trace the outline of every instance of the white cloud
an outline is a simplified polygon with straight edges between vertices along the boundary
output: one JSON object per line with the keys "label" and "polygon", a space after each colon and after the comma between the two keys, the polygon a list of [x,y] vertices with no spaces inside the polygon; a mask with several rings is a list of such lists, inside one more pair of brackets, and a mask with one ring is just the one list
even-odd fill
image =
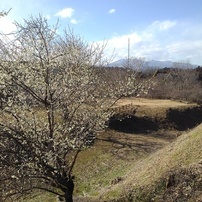
{"label": "white cloud", "polygon": [[130,38],[130,44],[133,45],[142,41],[142,37],[136,33],[135,32],[127,35],[118,36],[114,37],[109,40],[108,41],[108,45],[113,46],[115,47],[113,48],[123,48],[127,47],[128,41]]}
{"label": "white cloud", "polygon": [[[186,59],[190,59],[192,63],[193,60],[195,64],[198,60],[197,58],[199,57],[200,58],[202,54],[202,48],[201,50],[202,44],[202,40],[183,40],[181,41],[174,42],[172,43],[167,45],[166,48],[169,54],[176,60]],[[200,64],[202,64],[201,62]],[[196,62],[195,61],[196,59]]]}
{"label": "white cloud", "polygon": [[50,15],[46,15],[45,18],[47,19],[51,19],[51,16]]}
{"label": "white cloud", "polygon": [[115,13],[117,11],[113,8],[109,10],[108,13],[111,14]]}
{"label": "white cloud", "polygon": [[0,35],[0,40],[2,40],[6,42],[7,44],[10,40],[11,42],[14,38],[14,34],[13,36],[11,33],[16,31],[16,27],[13,22],[12,20],[11,20],[7,17],[4,17],[0,18],[0,34],[6,34],[4,35]]}
{"label": "white cloud", "polygon": [[[196,24],[195,23],[189,24],[182,21],[156,21],[141,30],[135,31],[132,33],[113,37],[109,39],[106,47],[105,52],[108,57],[115,51],[116,57],[115,55],[114,61],[122,58],[127,57],[128,51],[128,40],[130,37],[130,55],[134,57],[144,57],[148,60],[154,59],[157,60],[166,60],[179,61],[183,60],[190,59],[192,64],[202,65],[202,61],[201,57],[202,53],[202,42],[201,37],[202,29],[200,23]],[[171,29],[171,28],[175,26],[175,29]]]}
{"label": "white cloud", "polygon": [[[130,43],[131,47],[137,45],[135,44],[141,43],[143,39],[142,38],[141,36],[134,32],[134,33],[129,34],[125,35],[112,37],[111,39],[107,40],[107,45],[105,50],[105,54],[106,54],[109,59],[114,51],[116,56],[114,59],[119,59],[127,56],[128,52],[128,42],[130,38]],[[101,44],[104,42],[102,41],[98,42]]]}
{"label": "white cloud", "polygon": [[65,8],[55,14],[55,16],[57,16],[63,18],[71,18],[72,17],[75,10],[72,8]]}
{"label": "white cloud", "polygon": [[178,23],[175,21],[165,20],[167,21],[156,21],[151,24],[151,27],[159,29],[160,31],[167,30],[173,27]]}
{"label": "white cloud", "polygon": [[69,21],[73,24],[78,24],[78,21],[76,19],[72,19]]}
{"label": "white cloud", "polygon": [[0,32],[4,32],[2,33],[6,34],[10,33],[16,30],[16,26],[14,25],[12,20],[11,20],[7,17],[3,17],[1,18],[0,19]]}

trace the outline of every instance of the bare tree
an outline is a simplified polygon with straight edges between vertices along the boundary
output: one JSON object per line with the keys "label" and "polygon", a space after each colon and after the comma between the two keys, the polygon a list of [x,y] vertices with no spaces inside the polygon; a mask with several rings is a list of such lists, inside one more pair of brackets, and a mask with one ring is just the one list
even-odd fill
{"label": "bare tree", "polygon": [[7,16],[8,14],[11,10],[10,8],[8,11],[0,11],[0,18],[3,17]]}
{"label": "bare tree", "polygon": [[154,98],[168,99],[172,99],[191,102],[199,102],[199,97],[201,97],[200,83],[198,79],[198,73],[197,69],[193,69],[193,67],[190,63],[188,59],[184,61],[174,63],[172,68],[168,68],[158,69],[156,72],[154,80],[155,86],[154,90],[151,93]]}
{"label": "bare tree", "polygon": [[[119,99],[123,96],[138,90],[143,90],[144,86],[135,82],[135,78],[131,71],[126,71],[124,79],[113,79],[113,84],[108,84],[101,75],[102,58],[105,45],[88,44],[70,31],[65,31],[62,37],[57,34],[57,26],[53,27],[49,26],[46,20],[40,16],[36,18],[31,17],[30,20],[25,20],[23,25],[16,23],[16,31],[12,41],[7,39],[1,41],[0,48],[0,88],[1,92],[0,141],[0,194],[3,201],[10,200],[25,194],[28,194],[34,190],[42,190],[55,194],[69,202],[73,201],[74,179],[72,172],[78,155],[82,148],[90,146],[93,142],[98,131],[106,127],[107,121],[111,115],[112,111],[108,109]],[[116,85],[116,90],[111,87]]]}

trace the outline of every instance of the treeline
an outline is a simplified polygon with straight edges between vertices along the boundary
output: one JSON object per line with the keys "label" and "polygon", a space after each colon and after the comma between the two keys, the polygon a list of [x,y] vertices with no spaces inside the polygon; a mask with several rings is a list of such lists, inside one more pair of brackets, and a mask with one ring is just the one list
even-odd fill
{"label": "treeline", "polygon": [[152,80],[154,84],[152,90],[151,88],[148,95],[152,98],[167,99],[181,100],[182,101],[191,102],[202,103],[202,67],[198,67],[194,69],[174,68],[165,68],[157,70]]}
{"label": "treeline", "polygon": [[[161,99],[170,99],[183,101],[190,102],[195,102],[201,105],[202,101],[202,67],[198,66],[197,68],[183,68],[178,67],[168,68],[167,67],[159,69],[149,68],[143,71],[137,71],[135,75],[139,83],[146,83],[149,85],[148,90],[145,94],[145,92],[137,96],[146,98]],[[113,67],[107,70],[108,74],[113,74],[114,79],[118,77],[122,79],[128,70],[124,68]],[[138,95],[133,95],[136,96]]]}

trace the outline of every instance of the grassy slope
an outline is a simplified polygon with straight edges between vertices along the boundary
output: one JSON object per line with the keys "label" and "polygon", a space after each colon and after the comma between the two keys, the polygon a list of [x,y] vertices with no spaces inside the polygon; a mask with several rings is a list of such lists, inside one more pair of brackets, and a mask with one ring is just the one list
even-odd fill
{"label": "grassy slope", "polygon": [[74,173],[76,177],[76,186],[75,193],[79,195],[88,196],[98,196],[103,189],[103,191],[117,182],[115,181],[122,181],[124,176],[128,171],[134,167],[134,163],[149,156],[153,152],[165,146],[168,142],[173,140],[173,134],[167,134],[167,139],[162,138],[162,136],[138,134],[130,134],[112,131],[111,130],[105,133],[99,135],[99,139],[96,143],[94,147],[85,151],[80,154],[75,167]]}
{"label": "grassy slope", "polygon": [[[160,198],[167,189],[166,187],[169,181],[169,173],[180,173],[184,168],[194,170],[192,171],[199,169],[198,165],[202,165],[198,163],[202,161],[202,151],[201,147],[202,143],[202,124],[189,132],[183,134],[174,141],[169,144],[161,141],[155,137],[146,137],[139,135],[133,141],[141,143],[145,142],[158,144],[164,147],[151,154],[153,145],[145,150],[134,150],[135,146],[133,144],[133,150],[131,150],[127,147],[122,147],[122,153],[118,149],[116,154],[110,153],[115,150],[110,148],[113,146],[117,147],[119,145],[103,141],[98,143],[99,147],[96,146],[82,153],[78,161],[79,163],[76,168],[75,173],[78,177],[76,181],[76,186],[75,195],[82,195],[82,197],[76,197],[76,201],[100,201],[98,202],[115,200],[124,202],[131,201],[139,201],[144,202],[151,201],[151,197],[155,201],[172,201],[170,197],[168,200]],[[55,197],[51,197],[50,195],[43,194],[26,201],[31,202],[41,201],[52,202],[56,202]],[[197,196],[193,195],[192,200],[180,200],[183,201],[197,201],[198,195],[202,194],[202,190]],[[118,177],[122,177],[120,181],[114,184],[110,182]],[[121,157],[120,155],[125,155],[124,151],[128,154],[127,159]],[[201,184],[202,177],[199,172],[200,178],[197,177]],[[129,138],[130,138],[130,135],[124,134]],[[92,196],[89,198],[83,197],[85,196]],[[168,194],[173,195],[169,191]]]}
{"label": "grassy slope", "polygon": [[[166,192],[166,185],[169,181],[169,172],[178,173],[184,169],[191,170],[189,169],[201,170],[198,174],[199,179],[199,185],[201,185],[202,179],[201,173],[202,153],[202,125],[200,125],[188,133],[184,134],[176,139],[176,141],[168,145],[162,149],[152,154],[148,157],[135,163],[133,168],[126,174],[124,181],[112,187],[100,196],[100,201],[104,200],[108,200],[114,198],[122,198],[125,194],[125,199],[123,201],[127,198],[131,198],[133,197],[128,195],[133,195],[135,201],[150,201],[152,197],[155,199],[154,194],[158,194],[157,192],[160,186],[165,186],[160,188],[161,192]],[[201,189],[199,194],[202,195],[202,191]],[[162,201],[157,199],[154,201]],[[160,196],[164,193],[159,193]],[[155,186],[156,190],[153,190]]]}
{"label": "grassy slope", "polygon": [[[188,167],[193,164],[198,162],[202,157],[202,152],[201,148],[202,142],[202,126],[200,125],[192,131],[182,134],[181,136],[174,140],[176,132],[163,130],[144,134],[131,134],[116,132],[110,130],[106,133],[100,134],[99,139],[96,143],[95,146],[81,153],[75,166],[74,173],[76,177],[75,184],[75,189],[76,201],[109,201],[115,199],[126,201],[132,201],[132,197],[136,201],[143,201],[145,195],[145,201],[149,201],[148,197],[153,196],[154,189],[158,188],[161,184],[162,179],[169,179],[168,172],[183,167]],[[150,116],[164,116],[165,112],[168,107],[181,107],[182,103],[175,103],[171,101],[167,101],[161,105],[152,100],[149,107]],[[26,201],[30,202],[43,201],[56,202],[55,198],[50,195],[43,194]],[[137,100],[145,107],[139,109],[138,113],[141,115],[148,112],[146,100],[141,101]]]}

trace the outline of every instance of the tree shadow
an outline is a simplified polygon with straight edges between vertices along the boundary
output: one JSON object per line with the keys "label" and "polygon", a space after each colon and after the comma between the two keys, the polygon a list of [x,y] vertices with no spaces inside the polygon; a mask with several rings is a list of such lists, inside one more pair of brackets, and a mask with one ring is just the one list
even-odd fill
{"label": "tree shadow", "polygon": [[127,133],[133,133],[131,134],[138,133],[144,133],[146,134],[151,132],[152,131],[157,131],[159,128],[158,122],[146,116],[142,117],[138,117],[133,115],[127,116],[123,116],[121,117],[116,115],[112,117],[111,117],[109,121],[109,126],[108,124],[109,129],[112,129],[120,132]]}
{"label": "tree shadow", "polygon": [[[139,117],[133,115],[121,114],[117,114],[110,118],[108,125],[109,130],[109,134],[105,136],[100,137],[99,140],[105,141],[111,143],[111,152],[118,156],[122,155],[124,159],[127,158],[127,153],[132,151],[138,153],[150,153],[159,149],[163,147],[166,143],[171,142],[185,131],[192,128],[196,126],[202,122],[202,107],[197,107],[170,109],[167,110],[166,117],[163,119],[159,119],[152,117],[145,116]],[[117,135],[110,134],[113,130]]]}
{"label": "tree shadow", "polygon": [[170,123],[176,130],[183,131],[193,128],[202,122],[202,109],[201,105],[199,108],[198,106],[196,107],[189,108],[178,110],[180,109],[170,109],[168,110],[166,118],[168,123]]}
{"label": "tree shadow", "polygon": [[119,134],[122,136],[119,138],[115,137],[117,136],[100,137],[96,140],[100,141],[105,142],[110,144],[110,147],[108,147],[107,152],[108,152],[115,156],[116,158],[124,160],[129,159],[127,160],[135,159],[139,159],[143,155],[149,154],[163,147],[164,143],[163,143],[160,141],[155,141],[155,138],[146,138],[141,135],[138,135],[138,137],[134,136],[133,136],[130,134]]}

